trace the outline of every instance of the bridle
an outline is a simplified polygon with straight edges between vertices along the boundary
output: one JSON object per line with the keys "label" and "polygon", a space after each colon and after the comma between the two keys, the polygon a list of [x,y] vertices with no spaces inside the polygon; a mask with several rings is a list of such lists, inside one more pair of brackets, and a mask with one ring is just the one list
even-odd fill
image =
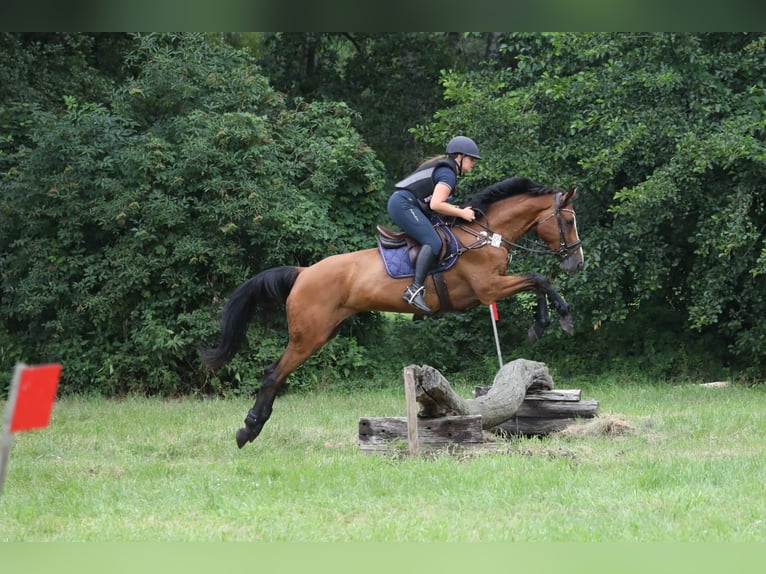
{"label": "bridle", "polygon": [[571,243],[567,243],[565,235],[563,218],[561,214],[564,212],[571,213],[574,219],[575,215],[574,209],[568,208],[561,208],[560,204],[562,192],[556,192],[554,199],[554,212],[535,224],[535,228],[555,216],[557,219],[560,241],[558,250],[547,250],[565,261],[570,256],[572,252],[580,248],[582,241],[578,239],[577,241]]}
{"label": "bridle", "polygon": [[472,222],[483,230],[477,231],[471,227],[461,224],[455,226],[474,236],[477,240],[461,247],[458,251],[457,256],[468,250],[480,248],[489,245],[496,247],[504,247],[511,255],[511,249],[515,247],[528,253],[543,254],[554,254],[562,260],[568,259],[574,251],[581,247],[581,239],[569,244],[566,239],[562,213],[570,213],[575,216],[574,210],[569,208],[562,208],[560,204],[562,192],[556,192],[554,198],[553,212],[534,224],[533,229],[556,216],[560,238],[558,250],[531,248],[508,240],[490,229],[488,217],[483,211],[476,209],[476,213],[481,216],[487,222],[486,224],[476,221]]}

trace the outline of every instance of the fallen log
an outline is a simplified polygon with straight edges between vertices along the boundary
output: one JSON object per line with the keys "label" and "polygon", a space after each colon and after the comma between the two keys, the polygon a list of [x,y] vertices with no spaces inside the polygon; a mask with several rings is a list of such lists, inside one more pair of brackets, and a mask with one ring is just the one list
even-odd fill
{"label": "fallen log", "polygon": [[[577,389],[563,390],[536,392],[532,392],[526,395],[523,402],[513,416],[518,417],[569,418],[575,417],[590,418],[596,414],[598,402],[594,400],[580,400],[581,391]],[[480,396],[486,392],[487,387],[476,387],[475,396]]]}
{"label": "fallen log", "polygon": [[459,396],[437,369],[426,365],[421,366],[411,365],[404,369],[405,386],[414,386],[415,401],[420,409],[415,418],[417,430],[409,422],[411,417],[359,418],[359,445],[364,452],[388,452],[397,450],[404,442],[413,440],[413,433],[420,446],[430,451],[448,447],[460,452],[496,449],[498,443],[483,441],[481,430],[499,435],[544,436],[564,429],[580,418],[594,418],[597,414],[598,402],[594,400],[581,400],[581,391],[577,389],[553,389],[554,384],[544,363],[519,359],[502,366],[496,375],[491,387],[476,386],[472,400]]}
{"label": "fallen log", "polygon": [[422,366],[411,365],[405,368],[405,377],[414,377],[416,388],[416,399],[420,406],[419,418],[428,418],[459,415],[482,415],[482,428],[489,429],[509,420],[520,407],[529,391],[548,390],[553,389],[553,382],[544,363],[520,359],[504,364],[494,378],[493,384],[486,393],[473,399],[463,399],[451,387],[449,383],[437,369],[426,365]]}
{"label": "fallen log", "polygon": [[491,387],[478,386],[474,392],[474,399],[465,399],[457,395],[439,371],[429,366],[410,366],[405,369],[405,377],[410,376],[416,380],[416,399],[420,406],[419,418],[427,418],[462,415],[482,415],[482,429],[503,435],[543,436],[562,430],[580,418],[593,418],[597,415],[598,402],[594,400],[581,400],[580,389],[553,389],[554,384],[545,364],[524,359],[519,359],[506,364],[498,371]]}

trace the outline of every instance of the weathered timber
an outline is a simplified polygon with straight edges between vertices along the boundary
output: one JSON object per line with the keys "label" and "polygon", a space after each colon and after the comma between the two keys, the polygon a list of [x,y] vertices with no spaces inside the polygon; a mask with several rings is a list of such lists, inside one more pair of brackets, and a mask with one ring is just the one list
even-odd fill
{"label": "weathered timber", "polygon": [[[471,444],[479,444],[483,442],[481,419],[480,415],[470,415],[466,416],[455,416],[430,419],[418,419],[417,424],[417,431],[418,441],[421,446],[428,445],[444,445],[452,443]],[[408,441],[408,422],[406,417],[360,417],[359,422],[359,446],[364,451],[385,451],[391,443]]]}
{"label": "weathered timber", "polygon": [[[513,417],[562,418],[571,418],[576,417],[591,418],[597,414],[598,400],[580,400],[581,391],[577,389],[568,390],[546,391],[527,394]],[[475,393],[482,393],[484,388],[477,386]]]}
{"label": "weathered timber", "polygon": [[489,429],[511,418],[522,404],[529,389],[550,390],[553,386],[553,382],[544,363],[519,359],[503,365],[496,375],[492,386],[486,394],[472,399],[464,399],[454,392],[449,383],[435,368],[426,365],[422,366],[411,365],[405,369],[405,376],[412,376],[416,383],[416,399],[421,406],[420,417],[429,418],[456,415],[481,415],[483,429]]}
{"label": "weathered timber", "polygon": [[529,401],[525,400],[515,414],[514,417],[545,418],[591,418],[597,415],[598,401],[591,399],[576,402],[556,401],[541,401],[537,400]]}
{"label": "weathered timber", "polygon": [[[557,390],[537,391],[528,393],[514,416],[491,430],[495,434],[504,435],[543,436],[560,431],[572,424],[579,418],[586,419],[596,417],[598,408],[598,401],[592,399],[588,400],[580,400],[581,394],[580,389],[555,389]],[[489,387],[477,386],[474,392],[475,396],[480,396],[488,392]]]}
{"label": "weathered timber", "polygon": [[528,437],[537,436],[546,436],[563,430],[576,421],[576,418],[517,417],[513,418],[495,427],[489,431],[500,436],[524,436]]}
{"label": "weathered timber", "polygon": [[562,430],[580,418],[593,418],[597,415],[598,402],[594,400],[581,400],[581,391],[577,389],[553,389],[554,384],[544,364],[521,359],[506,364],[497,372],[492,387],[480,386],[475,388],[474,399],[464,399],[456,395],[445,378],[435,368],[410,366],[404,372],[415,378],[417,400],[421,405],[420,417],[477,414],[482,415],[482,428],[498,434],[509,435],[543,436]]}
{"label": "weathered timber", "polygon": [[[525,401],[532,401],[536,400],[543,401],[580,401],[581,397],[581,389],[563,389],[541,390],[530,389],[525,396]],[[486,395],[490,388],[486,386],[476,386],[474,392],[474,397]]]}
{"label": "weathered timber", "polygon": [[404,376],[404,381],[407,410],[407,426],[408,448],[409,456],[414,457],[419,456],[419,445],[416,396],[416,383],[409,372],[405,369]]}
{"label": "weathered timber", "polygon": [[[415,398],[420,407],[417,417],[417,440],[419,452],[502,452],[502,445],[484,440],[482,429],[500,435],[543,436],[560,431],[582,418],[594,418],[597,414],[598,400],[581,400],[581,391],[577,389],[553,389],[553,382],[544,363],[519,359],[503,365],[496,375],[492,387],[476,386],[473,399],[464,399],[455,393],[446,379],[434,367],[410,365],[404,369],[405,386],[410,394],[414,383]],[[408,417],[359,418],[359,446],[364,452],[406,453],[407,442],[413,444],[413,437],[407,430],[412,428],[412,402],[408,397]]]}

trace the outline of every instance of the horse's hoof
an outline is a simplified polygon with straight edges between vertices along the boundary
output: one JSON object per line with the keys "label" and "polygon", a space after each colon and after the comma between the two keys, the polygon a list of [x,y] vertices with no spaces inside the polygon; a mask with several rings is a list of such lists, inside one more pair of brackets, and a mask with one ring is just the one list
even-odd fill
{"label": "horse's hoof", "polygon": [[236,440],[237,444],[240,449],[244,447],[248,442],[251,442],[258,436],[246,427],[242,427],[236,431]]}
{"label": "horse's hoof", "polygon": [[543,328],[536,324],[529,328],[528,332],[528,336],[529,342],[533,345],[538,342],[542,334]]}
{"label": "horse's hoof", "polygon": [[560,318],[559,323],[561,327],[566,333],[570,335],[574,335],[574,330],[573,319],[571,315],[567,315],[567,316]]}

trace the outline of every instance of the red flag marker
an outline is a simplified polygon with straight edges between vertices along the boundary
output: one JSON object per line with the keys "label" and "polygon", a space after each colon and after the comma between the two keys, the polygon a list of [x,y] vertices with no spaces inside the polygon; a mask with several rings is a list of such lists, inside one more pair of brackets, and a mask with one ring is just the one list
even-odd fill
{"label": "red flag marker", "polygon": [[21,372],[17,396],[10,426],[10,432],[15,432],[47,427],[49,423],[53,404],[56,394],[59,379],[62,367],[60,363],[47,365],[24,367]]}
{"label": "red flag marker", "polygon": [[499,318],[498,310],[496,302],[494,302],[490,304],[490,306],[492,311],[493,319],[493,320],[498,322]]}
{"label": "red flag marker", "polygon": [[9,399],[6,408],[6,415],[0,447],[0,493],[2,493],[7,463],[12,445],[14,432],[43,428],[48,426],[62,368],[61,364],[53,364],[37,366],[28,366],[21,364],[17,364],[11,386]]}

